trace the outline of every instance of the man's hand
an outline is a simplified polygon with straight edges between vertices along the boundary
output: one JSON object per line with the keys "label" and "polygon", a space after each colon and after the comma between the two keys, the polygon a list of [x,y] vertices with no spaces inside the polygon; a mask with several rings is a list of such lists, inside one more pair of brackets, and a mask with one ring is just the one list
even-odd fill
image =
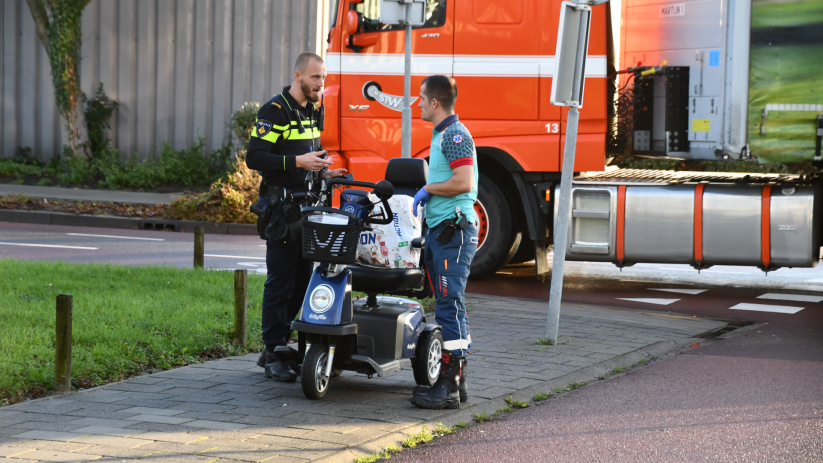
{"label": "man's hand", "polygon": [[418,205],[425,206],[430,199],[432,195],[427,191],[425,187],[422,187],[417,193],[414,198],[413,207],[413,213],[416,218],[418,215]]}
{"label": "man's hand", "polygon": [[318,171],[325,167],[330,166],[334,163],[330,160],[322,159],[318,157],[326,152],[321,150],[304,154],[296,157],[296,164],[298,168],[302,168],[311,171]]}
{"label": "man's hand", "polygon": [[342,168],[340,169],[330,170],[323,173],[322,175],[322,179],[327,179],[335,177],[339,177],[343,175],[347,172],[347,170]]}

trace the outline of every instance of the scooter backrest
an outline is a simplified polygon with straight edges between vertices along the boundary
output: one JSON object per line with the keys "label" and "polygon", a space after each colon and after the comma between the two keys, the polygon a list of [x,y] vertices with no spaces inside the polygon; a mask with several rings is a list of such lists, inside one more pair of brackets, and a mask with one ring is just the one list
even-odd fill
{"label": "scooter backrest", "polygon": [[424,159],[414,158],[394,158],[389,160],[386,170],[386,180],[390,182],[394,187],[395,190],[394,195],[402,195],[413,196],[427,183],[428,171],[428,164]]}

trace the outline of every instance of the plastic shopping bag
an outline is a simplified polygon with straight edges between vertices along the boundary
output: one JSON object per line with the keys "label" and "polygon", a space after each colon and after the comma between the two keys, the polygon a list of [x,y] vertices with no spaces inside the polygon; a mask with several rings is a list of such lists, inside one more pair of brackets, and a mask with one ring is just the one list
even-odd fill
{"label": "plastic shopping bag", "polygon": [[[394,215],[392,223],[384,225],[372,225],[373,231],[367,231],[361,233],[357,251],[357,263],[362,265],[383,268],[414,268],[419,267],[420,259],[420,249],[412,248],[411,241],[415,238],[420,237],[422,228],[420,218],[413,215],[413,198],[403,195],[397,195],[387,199]],[[384,211],[383,205],[379,203],[374,206],[374,214],[380,216]]]}

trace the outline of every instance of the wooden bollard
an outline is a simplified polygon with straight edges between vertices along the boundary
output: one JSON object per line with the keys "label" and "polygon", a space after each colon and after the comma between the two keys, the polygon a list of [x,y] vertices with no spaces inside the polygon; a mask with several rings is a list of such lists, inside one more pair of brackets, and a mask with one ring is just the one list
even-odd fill
{"label": "wooden bollard", "polygon": [[195,228],[194,256],[194,268],[204,268],[204,228],[199,226]]}
{"label": "wooden bollard", "polygon": [[54,386],[56,391],[61,392],[71,392],[71,361],[72,327],[72,295],[57,295],[56,307],[55,372]]}
{"label": "wooden bollard", "polygon": [[239,269],[234,271],[234,296],[235,300],[234,321],[234,343],[242,345],[243,349],[247,347],[247,330],[248,326],[247,313],[247,270],[243,269]]}

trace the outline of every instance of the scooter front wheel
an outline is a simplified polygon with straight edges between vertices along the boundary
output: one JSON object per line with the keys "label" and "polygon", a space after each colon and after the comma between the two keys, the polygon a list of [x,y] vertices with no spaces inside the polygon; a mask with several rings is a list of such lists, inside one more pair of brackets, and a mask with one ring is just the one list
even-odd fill
{"label": "scooter front wheel", "polygon": [[325,375],[328,347],[322,344],[312,344],[306,354],[302,366],[301,383],[304,394],[309,400],[317,400],[323,397],[329,388],[330,377]]}

